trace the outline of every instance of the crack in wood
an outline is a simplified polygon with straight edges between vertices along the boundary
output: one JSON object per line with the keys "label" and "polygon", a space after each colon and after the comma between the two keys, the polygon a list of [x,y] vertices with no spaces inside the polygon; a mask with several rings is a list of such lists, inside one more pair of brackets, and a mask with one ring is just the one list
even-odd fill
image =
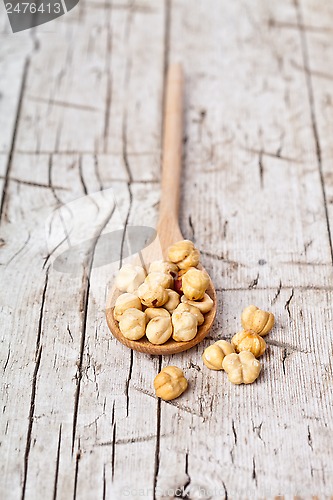
{"label": "crack in wood", "polygon": [[61,440],[62,428],[62,424],[60,424],[59,431],[58,439],[57,454],[56,459],[55,476],[54,481],[53,496],[53,500],[56,500],[57,496],[58,481],[59,471],[60,460]]}

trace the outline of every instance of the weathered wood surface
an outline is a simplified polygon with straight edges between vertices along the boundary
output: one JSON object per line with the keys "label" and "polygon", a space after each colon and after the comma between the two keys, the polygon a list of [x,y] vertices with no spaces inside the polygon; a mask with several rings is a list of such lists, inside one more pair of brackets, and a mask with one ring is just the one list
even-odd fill
{"label": "weathered wood surface", "polygon": [[[151,0],[106,3],[82,0],[72,12],[48,25],[12,36],[1,6],[0,64],[1,330],[2,386],[0,498],[12,499],[178,498],[216,498],[329,497],[333,493],[332,404],[332,239],[333,201],[332,150],[333,7],[329,2],[308,0],[270,2]],[[132,224],[155,225],[158,214],[162,113],[165,69],[169,60],[183,62],[187,78],[184,170],[180,220],[182,232],[202,249],[204,265],[211,273],[219,294],[219,311],[210,339],[187,353],[161,359],[129,351],[109,335],[104,316],[106,289],[119,263],[93,267],[98,242],[80,255],[79,268],[73,275],[55,270],[54,259],[63,249],[64,225],[77,243]],[[269,337],[261,378],[250,387],[231,387],[224,374],[206,371],[201,360],[202,349],[216,338],[228,338],[238,331],[240,310],[251,302],[274,311],[278,324]],[[161,366],[172,363],[185,369],[190,389],[174,403],[159,402],[153,394],[152,381]]]}

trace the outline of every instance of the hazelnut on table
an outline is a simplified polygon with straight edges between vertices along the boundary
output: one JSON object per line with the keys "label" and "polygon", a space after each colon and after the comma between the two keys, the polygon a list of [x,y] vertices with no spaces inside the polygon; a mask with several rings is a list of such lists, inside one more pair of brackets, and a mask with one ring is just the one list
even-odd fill
{"label": "hazelnut on table", "polygon": [[248,351],[252,353],[255,357],[259,357],[265,352],[266,348],[266,343],[262,337],[258,334],[254,332],[247,330],[243,330],[234,335],[231,342],[236,352],[239,353],[242,351]]}
{"label": "hazelnut on table", "polygon": [[173,335],[173,339],[176,341],[190,341],[196,336],[197,332],[197,324],[198,324],[196,316],[189,312],[174,312],[172,315]]}
{"label": "hazelnut on table", "polygon": [[210,296],[206,293],[205,293],[203,298],[202,299],[197,301],[191,300],[189,300],[184,294],[181,298],[181,302],[187,304],[194,306],[197,308],[204,314],[208,313],[212,308],[214,303]]}
{"label": "hazelnut on table", "polygon": [[222,370],[222,364],[224,359],[227,355],[235,352],[234,347],[228,342],[224,340],[220,340],[206,348],[202,356],[203,361],[206,366],[210,369],[215,370]]}
{"label": "hazelnut on table", "polygon": [[182,289],[185,296],[190,300],[199,300],[203,298],[207,289],[209,285],[209,278],[207,273],[198,269],[194,268],[190,268],[182,277]]}
{"label": "hazelnut on table", "polygon": [[261,367],[259,362],[251,352],[243,351],[238,354],[234,353],[228,354],[224,359],[222,363],[222,367],[228,375],[229,381],[237,385],[242,383],[247,384],[253,383],[258,377],[260,373]]}
{"label": "hazelnut on table", "polygon": [[169,317],[162,316],[158,316],[150,320],[147,325],[146,330],[146,335],[148,339],[152,344],[159,345],[163,344],[171,337],[173,329],[172,328],[172,324],[170,314]]}
{"label": "hazelnut on table", "polygon": [[131,293],[124,293],[119,296],[116,300],[114,308],[113,313],[114,318],[118,321],[120,321],[121,317],[126,310],[130,308],[135,308],[139,310],[142,310],[142,306],[139,298],[135,295]]}
{"label": "hazelnut on table", "polygon": [[174,399],[178,397],[187,389],[188,383],[184,375],[182,370],[177,367],[173,366],[169,366],[162,369],[160,373],[156,376],[154,381],[154,385],[156,396],[164,400],[168,401]]}
{"label": "hazelnut on table", "polygon": [[241,317],[241,321],[242,325],[245,330],[251,330],[256,333],[262,336],[267,335],[272,329],[274,325],[275,321],[274,315],[271,313],[260,309],[254,305],[250,305],[243,310]]}
{"label": "hazelnut on table", "polygon": [[168,252],[168,259],[179,267],[179,269],[186,269],[197,266],[199,262],[200,257],[200,253],[195,247],[193,243],[189,240],[182,240],[169,247]]}
{"label": "hazelnut on table", "polygon": [[119,271],[117,276],[115,280],[116,286],[120,291],[125,292],[131,293],[135,292],[140,285],[144,282],[146,275],[144,269],[140,266],[129,264],[125,264]]}
{"label": "hazelnut on table", "polygon": [[165,288],[161,285],[153,285],[145,282],[138,288],[137,292],[138,296],[142,303],[144,305],[148,307],[161,307],[167,302],[168,298],[168,293]]}
{"label": "hazelnut on table", "polygon": [[119,328],[124,337],[130,340],[138,340],[145,335],[146,323],[146,318],[145,313],[139,310],[134,308],[130,308],[125,311],[121,317],[119,323]]}

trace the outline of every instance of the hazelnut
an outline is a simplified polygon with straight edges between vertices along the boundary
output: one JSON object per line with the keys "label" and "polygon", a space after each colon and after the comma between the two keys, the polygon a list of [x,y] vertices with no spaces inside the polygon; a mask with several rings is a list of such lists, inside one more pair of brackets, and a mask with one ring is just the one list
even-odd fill
{"label": "hazelnut", "polygon": [[182,277],[186,271],[187,270],[182,270],[180,271],[179,271],[177,276],[174,280],[174,290],[181,295],[183,294],[182,283]]}
{"label": "hazelnut", "polygon": [[168,295],[168,301],[164,304],[164,308],[171,313],[174,311],[179,304],[180,302],[180,298],[179,294],[175,291],[171,289],[167,289]]}
{"label": "hazelnut", "polygon": [[259,357],[265,352],[266,348],[266,344],[264,340],[261,336],[256,333],[252,332],[248,330],[243,330],[234,335],[231,342],[236,352],[239,353],[242,351],[248,351],[252,353],[255,357]]}
{"label": "hazelnut", "polygon": [[168,250],[168,257],[170,261],[177,264],[180,269],[186,269],[197,266],[199,262],[200,255],[199,251],[195,248],[194,244],[189,240],[182,240],[171,246]]}
{"label": "hazelnut", "polygon": [[154,381],[154,385],[156,396],[164,400],[168,401],[174,399],[178,397],[187,389],[188,383],[184,375],[182,370],[177,367],[173,366],[168,366],[163,368],[160,373],[156,376]]}
{"label": "hazelnut", "polygon": [[169,314],[170,317],[158,316],[150,320],[147,325],[146,330],[146,335],[149,341],[153,344],[159,345],[164,343],[171,337],[172,333],[172,327],[171,318]]}
{"label": "hazelnut", "polygon": [[159,285],[155,285],[144,282],[138,289],[137,292],[138,296],[143,304],[148,307],[159,307],[166,303],[168,299],[168,293],[163,286]]}
{"label": "hazelnut", "polygon": [[243,351],[238,354],[234,353],[228,354],[224,359],[222,363],[222,367],[226,372],[230,381],[234,384],[249,384],[253,382],[258,378],[261,368],[259,361],[257,360],[251,352],[247,351]]}
{"label": "hazelnut", "polygon": [[194,306],[197,308],[204,314],[208,313],[212,308],[214,303],[213,301],[207,293],[205,293],[203,299],[196,301],[189,300],[184,294],[181,298],[181,302],[187,304]]}
{"label": "hazelnut", "polygon": [[124,336],[128,339],[133,340],[137,340],[141,338],[145,335],[146,319],[145,313],[137,309],[133,308],[130,308],[125,311],[121,317],[119,322],[119,326],[120,330]]}
{"label": "hazelnut", "polygon": [[182,287],[184,295],[190,300],[199,300],[203,298],[206,290],[209,284],[209,278],[206,272],[204,272],[195,268],[190,268],[182,277]]}
{"label": "hazelnut", "polygon": [[153,273],[149,273],[145,279],[145,283],[146,283],[153,286],[160,285],[164,288],[168,288],[172,287],[173,283],[173,279],[171,275],[169,274],[158,272],[151,272]]}
{"label": "hazelnut", "polygon": [[173,339],[176,341],[187,341],[191,340],[196,336],[197,330],[197,324],[198,324],[196,316],[188,312],[173,312],[172,317],[172,322],[174,330],[173,333]]}
{"label": "hazelnut", "polygon": [[166,274],[170,274],[174,279],[177,275],[178,269],[177,265],[171,262],[161,260],[158,260],[151,262],[149,269],[149,273],[156,272],[160,272]]}
{"label": "hazelnut", "polygon": [[222,363],[224,359],[227,355],[235,352],[234,347],[228,342],[224,340],[219,340],[205,349],[202,358],[204,363],[209,369],[216,370],[222,370]]}
{"label": "hazelnut", "polygon": [[139,286],[145,281],[146,274],[143,268],[139,266],[130,264],[125,264],[119,271],[117,276],[115,280],[116,286],[120,291],[132,293],[136,291]]}
{"label": "hazelnut", "polygon": [[191,305],[187,303],[180,303],[175,310],[177,312],[189,312],[193,314],[197,318],[198,326],[202,325],[204,322],[204,317],[200,310],[194,306]]}
{"label": "hazelnut", "polygon": [[135,295],[131,293],[124,293],[119,296],[116,300],[113,312],[113,317],[119,322],[121,317],[126,310],[130,308],[135,308],[139,310],[142,310],[142,306],[139,298]]}
{"label": "hazelnut", "polygon": [[150,307],[145,309],[145,313],[148,321],[156,317],[161,317],[159,316],[166,317],[171,317],[169,312],[165,309],[161,307],[153,308],[155,307],[150,308]]}
{"label": "hazelnut", "polygon": [[251,330],[254,332],[263,336],[269,333],[272,329],[274,325],[275,319],[273,314],[269,312],[264,311],[253,305],[250,305],[243,310],[241,317],[241,321],[242,325],[245,330]]}

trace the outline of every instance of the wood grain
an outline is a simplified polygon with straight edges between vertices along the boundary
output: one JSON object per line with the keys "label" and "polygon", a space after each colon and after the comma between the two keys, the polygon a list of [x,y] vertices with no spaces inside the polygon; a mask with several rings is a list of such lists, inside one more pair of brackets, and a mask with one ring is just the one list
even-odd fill
{"label": "wood grain", "polygon": [[[0,95],[0,179],[2,206],[0,233],[2,406],[1,419],[0,497],[8,499],[54,499],[191,498],[330,498],[333,489],[332,410],[332,201],[332,94],[331,76],[333,10],[329,3],[310,0],[270,2],[185,1],[87,2],[81,0],[75,9],[51,24],[12,36],[3,8],[0,13]],[[183,176],[181,190],[180,231],[201,249],[203,264],[216,284],[219,308],[211,335],[189,351],[161,359],[130,351],[110,335],[103,315],[107,289],[123,259],[98,268],[94,260],[104,233],[144,223],[156,228],[160,196],[162,114],[166,67],[170,60],[182,62],[186,71]],[[229,338],[240,328],[240,311],[250,302],[274,312],[278,323],[267,339],[270,348],[262,359],[263,371],[256,383],[248,387],[231,387],[224,373],[207,371],[200,358],[204,347],[218,338]],[[85,239],[96,239],[79,257],[80,271],[73,276],[54,269],[54,258],[67,246],[52,247],[57,210],[63,209],[65,229],[71,228],[69,206],[73,209],[73,221],[86,219]],[[167,403],[154,398],[153,377],[168,363],[183,368],[190,387],[178,400]],[[81,197],[84,210],[74,208]],[[104,197],[92,196],[103,189]]]}

